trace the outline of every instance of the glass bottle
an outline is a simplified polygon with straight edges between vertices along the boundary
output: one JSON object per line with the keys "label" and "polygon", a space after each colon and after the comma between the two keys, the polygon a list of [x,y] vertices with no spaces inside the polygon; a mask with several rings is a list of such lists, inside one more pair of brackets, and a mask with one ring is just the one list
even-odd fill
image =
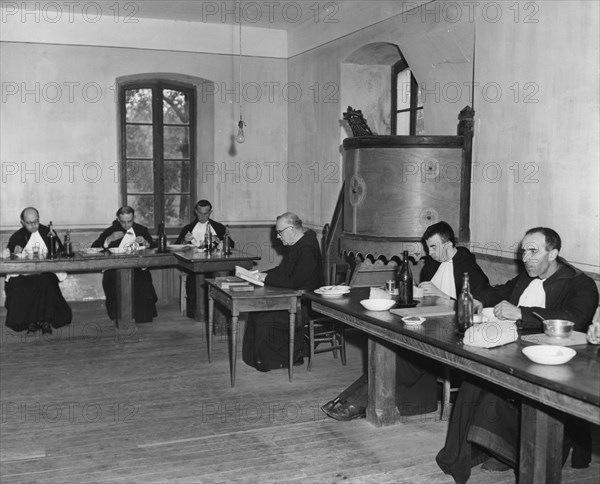
{"label": "glass bottle", "polygon": [[464,272],[463,279],[463,285],[462,290],[457,300],[457,321],[459,332],[464,333],[469,327],[473,326],[474,302],[473,297],[470,292],[469,274]]}
{"label": "glass bottle", "polygon": [[397,286],[398,288],[398,304],[408,305],[413,303],[413,278],[409,260],[409,254],[406,249],[403,253],[403,261],[398,276]]}
{"label": "glass bottle", "polygon": [[210,225],[207,224],[204,241],[204,246],[206,250],[207,253],[211,253],[213,249],[212,236]]}
{"label": "glass bottle", "polygon": [[53,225],[52,221],[50,221],[48,227],[49,230],[47,238],[48,238],[48,251],[47,258],[52,259],[56,258],[57,254],[56,233],[54,232]]}
{"label": "glass bottle", "polygon": [[226,227],[223,242],[223,251],[224,255],[230,255],[231,253],[231,249],[230,232],[229,227],[227,224]]}
{"label": "glass bottle", "polygon": [[167,237],[165,231],[164,221],[159,224],[158,239],[158,245],[157,252],[160,253],[166,253],[167,251],[167,241],[168,243]]}
{"label": "glass bottle", "polygon": [[70,239],[70,231],[67,230],[64,240],[64,253],[66,257],[73,257],[74,255],[72,248],[72,243]]}

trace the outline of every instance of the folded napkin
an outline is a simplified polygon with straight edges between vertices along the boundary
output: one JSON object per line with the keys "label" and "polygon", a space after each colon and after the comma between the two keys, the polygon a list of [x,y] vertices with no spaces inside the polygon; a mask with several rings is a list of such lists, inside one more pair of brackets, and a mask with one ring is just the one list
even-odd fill
{"label": "folded napkin", "polygon": [[386,291],[375,287],[371,287],[370,290],[369,299],[392,299],[392,296]]}
{"label": "folded napkin", "polygon": [[472,326],[466,330],[463,339],[463,345],[485,348],[492,348],[515,342],[518,338],[518,334],[516,324],[511,321],[495,321],[491,322],[486,322]]}

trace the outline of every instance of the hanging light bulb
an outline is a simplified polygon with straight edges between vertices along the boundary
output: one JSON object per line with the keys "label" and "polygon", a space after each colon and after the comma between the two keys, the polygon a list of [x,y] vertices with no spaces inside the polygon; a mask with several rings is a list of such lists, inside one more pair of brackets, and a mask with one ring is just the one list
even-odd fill
{"label": "hanging light bulb", "polygon": [[239,104],[240,116],[239,122],[237,123],[238,127],[238,132],[235,138],[236,142],[240,144],[245,142],[245,138],[244,127],[247,124],[243,121],[242,114],[242,91],[243,93],[242,84],[242,33],[241,10],[241,0],[239,6],[240,10],[239,25],[239,72],[240,94],[240,100]]}
{"label": "hanging light bulb", "polygon": [[240,113],[240,119],[238,123],[238,131],[237,135],[235,139],[237,143],[244,143],[245,139],[244,129],[245,123],[242,118],[242,116]]}

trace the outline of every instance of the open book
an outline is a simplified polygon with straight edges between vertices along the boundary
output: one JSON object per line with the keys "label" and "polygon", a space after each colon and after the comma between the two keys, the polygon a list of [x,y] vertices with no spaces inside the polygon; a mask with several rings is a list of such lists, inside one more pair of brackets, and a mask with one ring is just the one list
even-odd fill
{"label": "open book", "polygon": [[235,275],[238,277],[258,286],[264,286],[264,282],[258,278],[259,271],[249,271],[239,266],[235,266]]}

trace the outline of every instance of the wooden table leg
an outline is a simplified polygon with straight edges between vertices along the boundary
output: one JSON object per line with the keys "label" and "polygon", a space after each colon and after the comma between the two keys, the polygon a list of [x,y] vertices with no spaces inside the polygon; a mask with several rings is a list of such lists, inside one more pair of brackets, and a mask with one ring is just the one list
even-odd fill
{"label": "wooden table leg", "polygon": [[206,288],[205,275],[202,273],[195,273],[195,302],[196,306],[195,313],[195,319],[200,322],[206,322]]}
{"label": "wooden table leg", "polygon": [[211,362],[212,346],[212,342],[214,319],[214,301],[209,293],[208,306],[208,320],[207,337],[208,359],[209,363]]}
{"label": "wooden table leg", "polygon": [[379,427],[397,424],[402,419],[396,405],[396,362],[397,354],[394,345],[387,345],[380,341],[370,337],[368,341],[368,404],[366,412],[366,420],[370,423]]}
{"label": "wooden table leg", "polygon": [[294,309],[290,308],[289,323],[289,367],[288,371],[289,375],[289,381],[292,382],[293,375],[294,361],[294,350],[295,328],[295,308],[296,304],[295,300],[292,304],[293,308]]}
{"label": "wooden table leg", "polygon": [[518,484],[559,484],[561,480],[562,467],[563,423],[539,408],[532,406],[527,402],[523,402],[521,408],[521,420],[520,453],[518,475]]}
{"label": "wooden table leg", "polygon": [[231,387],[234,387],[235,383],[236,364],[237,356],[237,346],[238,328],[239,320],[238,322],[239,313],[236,311],[232,311],[232,323],[230,337],[231,337],[230,354],[231,383]]}

